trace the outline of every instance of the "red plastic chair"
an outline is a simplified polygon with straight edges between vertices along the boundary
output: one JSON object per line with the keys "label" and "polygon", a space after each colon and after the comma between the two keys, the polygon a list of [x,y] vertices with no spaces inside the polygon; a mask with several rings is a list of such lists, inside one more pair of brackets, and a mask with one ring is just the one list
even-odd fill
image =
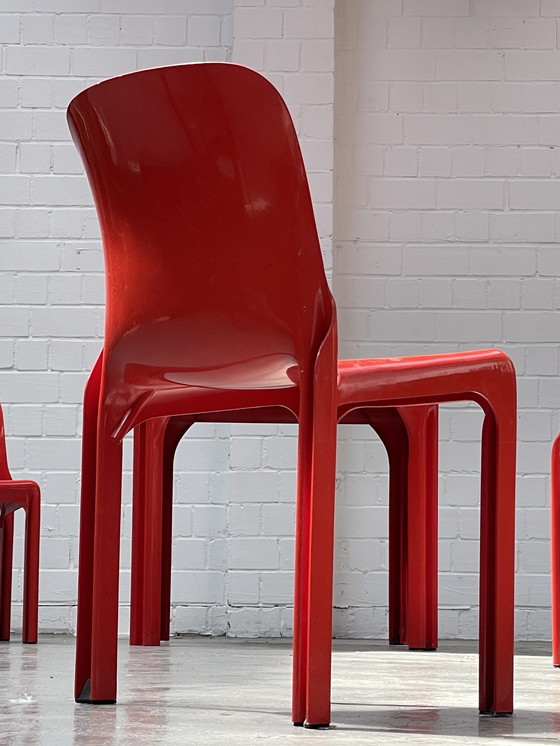
{"label": "red plastic chair", "polygon": [[[387,451],[389,463],[389,642],[393,645],[408,644],[410,649],[435,650],[438,643],[437,528],[438,430],[437,404],[411,407],[354,410],[341,414],[343,424],[367,424],[376,431]],[[152,646],[170,638],[172,536],[173,462],[176,448],[182,437],[195,422],[292,423],[297,421],[288,411],[280,408],[269,408],[204,415],[155,419],[139,425],[134,433],[133,525],[130,624],[130,644]]]}
{"label": "red plastic chair", "polygon": [[104,354],[90,378],[85,394],[75,695],[79,702],[115,702],[116,678],[122,439],[127,432],[149,419],[268,407],[286,407],[299,422],[294,630],[293,721],[315,727],[330,722],[330,673],[332,614],[332,572],[336,420],[356,409],[436,404],[441,401],[474,400],[484,408],[481,511],[480,672],[479,710],[505,714],[513,710],[513,581],[514,573],[515,375],[510,359],[496,350],[377,360],[337,361],[335,305],[325,279],[305,172],[293,126],[281,97],[263,77],[243,67],[225,63],[205,63],[141,71],[104,82],[79,94],[69,106],[70,129],[84,160],[100,219],[106,263],[107,300]]}
{"label": "red plastic chair", "polygon": [[13,480],[9,471],[5,440],[5,432],[2,409],[0,405],[0,640],[5,641],[10,640],[11,602],[13,558],[14,512],[22,507],[26,513],[25,530],[23,607],[22,642],[27,643],[36,643],[38,632],[38,604],[40,525],[40,488],[36,482],[28,480]]}
{"label": "red plastic chair", "polygon": [[560,544],[560,433],[553,443],[551,458],[551,600],[552,622],[552,642],[553,664],[556,668],[560,666]]}

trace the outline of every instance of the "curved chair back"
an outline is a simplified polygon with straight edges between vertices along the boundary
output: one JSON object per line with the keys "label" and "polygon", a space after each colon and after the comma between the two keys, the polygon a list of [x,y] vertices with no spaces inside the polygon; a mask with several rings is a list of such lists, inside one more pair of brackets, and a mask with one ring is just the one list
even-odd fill
{"label": "curved chair back", "polygon": [[106,365],[122,369],[109,374],[113,380],[126,379],[131,386],[148,378],[163,386],[185,385],[221,388],[276,388],[293,386],[315,355],[333,320],[333,302],[326,282],[305,171],[292,121],[280,95],[266,79],[245,67],[226,63],[198,63],[146,70],[105,81],[79,94],[69,106],[69,127],[84,161],[100,219],[106,266],[106,326],[104,347]]}

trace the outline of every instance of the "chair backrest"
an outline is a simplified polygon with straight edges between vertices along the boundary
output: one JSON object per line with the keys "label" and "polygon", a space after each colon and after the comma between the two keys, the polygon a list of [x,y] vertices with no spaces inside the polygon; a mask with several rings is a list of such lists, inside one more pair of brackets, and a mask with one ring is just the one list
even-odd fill
{"label": "chair backrest", "polygon": [[85,90],[72,101],[68,109],[69,127],[85,164],[101,224],[106,270],[106,356],[127,357],[127,362],[192,370],[184,381],[204,385],[207,372],[221,369],[233,372],[248,359],[273,360],[288,355],[302,367],[312,360],[333,319],[332,300],[325,278],[306,175],[293,124],[281,96],[267,80],[252,70],[230,63],[198,63],[145,70],[111,79]]}

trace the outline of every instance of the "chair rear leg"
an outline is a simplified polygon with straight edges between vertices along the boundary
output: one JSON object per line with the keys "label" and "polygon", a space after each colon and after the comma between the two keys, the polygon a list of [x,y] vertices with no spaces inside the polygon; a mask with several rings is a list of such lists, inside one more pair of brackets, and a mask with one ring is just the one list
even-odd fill
{"label": "chair rear leg", "polygon": [[10,638],[11,613],[12,572],[13,564],[13,546],[14,524],[14,512],[4,516],[1,526],[0,533],[0,558],[1,562],[0,573],[0,640],[7,642]]}
{"label": "chair rear leg", "polygon": [[160,620],[162,537],[162,473],[163,439],[168,418],[160,418],[141,423],[134,430],[133,500],[133,511],[131,581],[130,639],[130,645],[158,646],[160,642]]}
{"label": "chair rear leg", "polygon": [[438,431],[438,405],[423,405],[410,407],[399,407],[399,412],[405,423],[408,434],[408,447],[407,532],[406,641],[411,649],[433,650],[437,648],[438,642]]}
{"label": "chair rear leg", "polygon": [[162,501],[162,542],[161,575],[160,628],[160,639],[166,641],[170,639],[171,578],[172,560],[172,537],[174,465],[175,452],[182,438],[195,422],[197,417],[187,418],[171,418],[166,429],[163,448]]}
{"label": "chair rear leg", "polygon": [[560,667],[560,435],[558,435],[553,444],[551,456],[551,587],[552,609],[552,640],[553,662],[554,667]]}
{"label": "chair rear leg", "polygon": [[408,435],[402,419],[396,408],[388,408],[381,410],[363,410],[363,414],[383,443],[386,450],[389,464],[389,567],[388,574],[389,596],[388,612],[389,644],[396,645],[406,644],[407,543],[408,479]]}
{"label": "chair rear leg", "polygon": [[23,602],[23,618],[22,639],[23,643],[36,643],[38,635],[38,611],[40,532],[40,491],[37,484],[29,494],[26,510],[25,545],[24,583]]}

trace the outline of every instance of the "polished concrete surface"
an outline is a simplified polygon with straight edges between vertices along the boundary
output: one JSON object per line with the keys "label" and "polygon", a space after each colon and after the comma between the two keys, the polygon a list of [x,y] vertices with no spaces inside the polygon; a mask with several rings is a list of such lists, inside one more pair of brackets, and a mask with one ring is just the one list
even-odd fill
{"label": "polished concrete surface", "polygon": [[385,642],[336,641],[333,659],[333,726],[325,732],[292,727],[290,720],[291,651],[288,641],[188,637],[178,638],[157,648],[130,648],[124,639],[119,646],[119,702],[115,705],[77,705],[72,698],[74,639],[64,636],[41,636],[38,645],[23,645],[15,636],[10,643],[0,642],[0,745],[99,745],[186,744],[190,745],[319,743],[340,744],[485,744],[547,744],[560,739],[560,669],[552,668],[549,643],[523,643],[517,647],[515,713],[511,718],[480,717],[477,713],[477,657],[474,643],[443,642],[438,652],[411,652],[403,648],[389,648]]}

